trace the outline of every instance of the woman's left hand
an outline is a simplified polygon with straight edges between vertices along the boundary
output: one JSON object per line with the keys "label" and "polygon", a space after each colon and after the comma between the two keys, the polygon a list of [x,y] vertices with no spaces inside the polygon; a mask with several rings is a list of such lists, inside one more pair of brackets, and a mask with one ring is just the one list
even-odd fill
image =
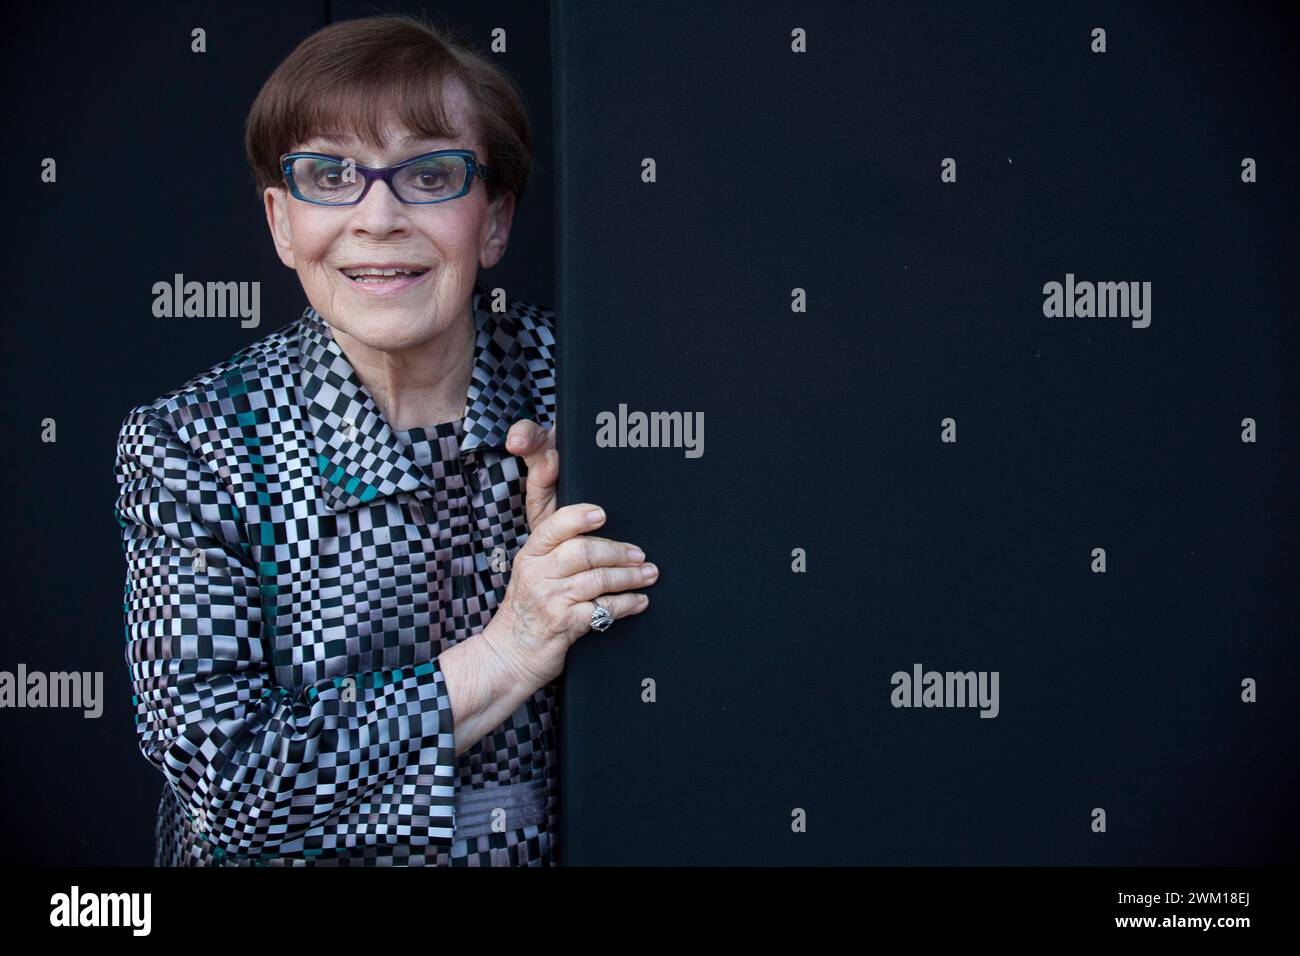
{"label": "woman's left hand", "polygon": [[525,497],[526,517],[530,533],[555,511],[559,466],[554,425],[548,430],[529,418],[514,423],[508,431],[507,450],[524,458],[527,471]]}

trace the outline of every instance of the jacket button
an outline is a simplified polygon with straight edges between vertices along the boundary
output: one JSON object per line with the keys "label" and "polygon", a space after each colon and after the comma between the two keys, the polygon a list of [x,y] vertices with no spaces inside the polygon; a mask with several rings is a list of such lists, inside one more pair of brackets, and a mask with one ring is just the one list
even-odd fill
{"label": "jacket button", "polygon": [[350,419],[344,419],[342,422],[341,433],[345,439],[351,441],[355,435],[355,423]]}

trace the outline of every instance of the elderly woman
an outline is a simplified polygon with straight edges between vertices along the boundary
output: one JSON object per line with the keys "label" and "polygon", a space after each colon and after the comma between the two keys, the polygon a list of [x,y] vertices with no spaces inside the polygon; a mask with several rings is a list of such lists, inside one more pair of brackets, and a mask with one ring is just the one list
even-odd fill
{"label": "elderly woman", "polygon": [[477,269],[500,262],[531,163],[530,130],[523,103],[508,76],[465,42],[408,17],[380,17],[336,23],[306,39],[272,74],[250,110],[246,146],[277,252],[298,275],[310,305],[300,317],[126,416],[118,438],[116,512],[127,560],[125,630],[139,748],[165,778],[156,830],[159,865],[551,865],[557,812],[554,686],[570,646],[588,630],[645,609],[656,570],[633,545],[596,536],[605,514],[590,503],[557,508],[553,312],[497,295],[477,281]]}

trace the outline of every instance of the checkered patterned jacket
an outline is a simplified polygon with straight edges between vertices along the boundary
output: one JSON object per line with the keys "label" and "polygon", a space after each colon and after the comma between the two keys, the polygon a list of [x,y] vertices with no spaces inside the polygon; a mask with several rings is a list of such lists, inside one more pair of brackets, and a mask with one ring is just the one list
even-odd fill
{"label": "checkered patterned jacket", "polygon": [[125,417],[117,441],[115,510],[126,558],[125,653],[132,681],[136,736],[143,755],[165,777],[156,824],[158,865],[551,865],[558,801],[555,755],[555,686],[548,684],[458,759],[455,755],[452,712],[438,654],[483,629],[504,596],[512,558],[526,540],[523,461],[504,449],[508,427],[526,417],[550,428],[555,417],[554,312],[515,301],[496,314],[481,283],[474,289],[475,355],[463,420],[394,432],[314,309]]}

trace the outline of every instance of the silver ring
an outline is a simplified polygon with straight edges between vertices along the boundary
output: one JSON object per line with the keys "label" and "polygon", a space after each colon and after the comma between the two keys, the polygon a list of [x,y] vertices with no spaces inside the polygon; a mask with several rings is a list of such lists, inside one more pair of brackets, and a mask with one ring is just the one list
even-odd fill
{"label": "silver ring", "polygon": [[592,613],[590,625],[592,629],[599,631],[603,631],[607,630],[614,620],[613,616],[608,609],[603,606],[597,601],[595,608]]}

